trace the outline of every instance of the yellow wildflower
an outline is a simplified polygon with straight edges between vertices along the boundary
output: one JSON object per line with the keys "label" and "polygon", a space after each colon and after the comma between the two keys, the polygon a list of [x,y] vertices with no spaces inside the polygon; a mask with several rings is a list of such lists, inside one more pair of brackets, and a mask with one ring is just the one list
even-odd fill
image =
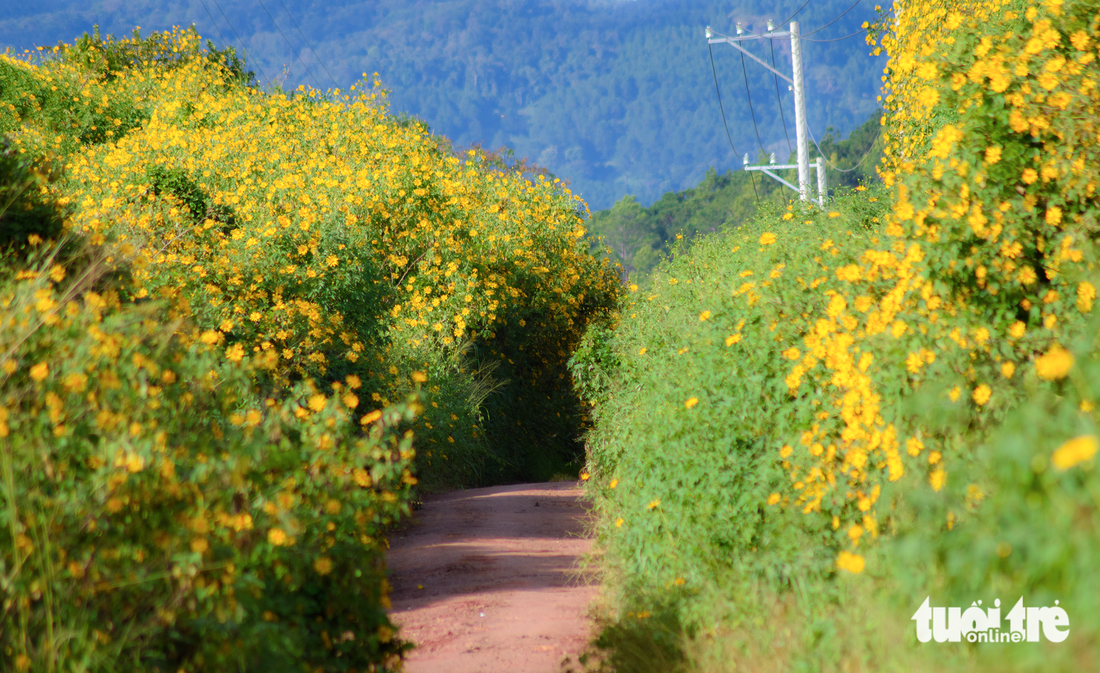
{"label": "yellow wildflower", "polygon": [[320,412],[324,410],[327,400],[326,396],[322,394],[315,394],[308,399],[308,407],[315,412]]}
{"label": "yellow wildflower", "polygon": [[861,574],[865,567],[865,561],[862,556],[846,551],[841,551],[838,555],[836,562],[838,569],[857,574]]}
{"label": "yellow wildflower", "polygon": [[1074,356],[1060,345],[1056,344],[1049,349],[1047,353],[1035,359],[1036,372],[1042,378],[1048,380],[1057,380],[1067,376],[1074,363]]}
{"label": "yellow wildflower", "polygon": [[1051,461],[1056,469],[1064,471],[1093,458],[1100,447],[1100,440],[1094,435],[1081,435],[1065,442],[1052,454]]}
{"label": "yellow wildflower", "polygon": [[332,558],[325,556],[316,559],[313,564],[314,571],[323,576],[332,572],[333,566]]}

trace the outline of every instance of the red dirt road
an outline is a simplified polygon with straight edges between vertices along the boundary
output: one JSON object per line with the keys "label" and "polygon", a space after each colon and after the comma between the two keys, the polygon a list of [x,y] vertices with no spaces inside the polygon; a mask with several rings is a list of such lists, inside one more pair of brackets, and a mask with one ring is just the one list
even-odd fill
{"label": "red dirt road", "polygon": [[560,671],[563,658],[577,655],[587,642],[593,628],[586,611],[598,591],[592,576],[581,573],[577,564],[592,542],[583,536],[587,514],[576,482],[557,482],[476,489],[427,497],[412,526],[391,536],[388,560],[393,588],[391,617],[399,625],[401,637],[416,644],[405,665],[408,673],[550,673]]}

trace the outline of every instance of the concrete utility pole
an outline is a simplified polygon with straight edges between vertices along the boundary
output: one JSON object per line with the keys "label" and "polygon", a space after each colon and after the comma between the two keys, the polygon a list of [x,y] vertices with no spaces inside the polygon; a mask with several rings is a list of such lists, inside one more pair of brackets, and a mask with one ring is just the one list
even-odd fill
{"label": "concrete utility pole", "polygon": [[[708,25],[705,33],[709,44],[725,43],[730,45],[789,83],[794,93],[796,124],[797,165],[778,165],[772,153],[769,166],[751,166],[747,153],[744,158],[744,169],[761,171],[799,193],[801,201],[810,201],[811,180],[810,176],[811,166],[808,147],[809,136],[806,118],[803,71],[799,27],[797,22],[791,22],[789,32],[776,31],[770,19],[767,23],[768,32],[761,34],[746,34],[741,23],[737,23],[737,37],[717,36]],[[781,72],[740,46],[739,42],[751,40],[777,39],[789,37],[791,42],[793,67],[792,78]],[[818,172],[818,203],[823,206],[827,197],[826,180],[823,158],[819,157],[813,166]],[[798,188],[774,174],[771,170],[798,168]]]}
{"label": "concrete utility pole", "polygon": [[809,191],[810,175],[804,90],[804,84],[799,30],[797,22],[790,22],[790,36],[792,52],[793,76],[793,87],[795,107],[798,174],[800,198],[804,201],[809,200]]}

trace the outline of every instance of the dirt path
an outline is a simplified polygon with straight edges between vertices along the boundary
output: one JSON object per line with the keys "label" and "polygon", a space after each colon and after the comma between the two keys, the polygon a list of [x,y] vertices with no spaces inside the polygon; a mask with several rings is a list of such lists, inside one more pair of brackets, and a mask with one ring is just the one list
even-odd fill
{"label": "dirt path", "polygon": [[576,564],[592,542],[582,536],[587,513],[580,499],[581,490],[574,481],[474,489],[426,498],[413,526],[393,535],[387,561],[392,573],[392,618],[400,626],[402,637],[417,644],[405,667],[411,673],[557,673],[565,656],[576,656],[588,640],[592,628],[586,609],[597,593],[590,576],[580,574]]}

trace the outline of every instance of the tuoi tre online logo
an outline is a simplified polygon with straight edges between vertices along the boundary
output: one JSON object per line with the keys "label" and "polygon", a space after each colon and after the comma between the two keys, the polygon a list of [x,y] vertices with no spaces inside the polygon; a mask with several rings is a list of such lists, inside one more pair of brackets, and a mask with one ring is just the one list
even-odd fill
{"label": "tuoi tre online logo", "polygon": [[1040,642],[1042,636],[1051,642],[1063,642],[1069,635],[1069,616],[1056,599],[1054,607],[1025,607],[1022,596],[1009,612],[1002,617],[1000,598],[996,599],[993,607],[982,609],[980,599],[964,611],[958,607],[931,607],[928,596],[910,619],[916,623],[916,632],[919,642],[959,642],[963,640],[973,643],[1003,643]]}

